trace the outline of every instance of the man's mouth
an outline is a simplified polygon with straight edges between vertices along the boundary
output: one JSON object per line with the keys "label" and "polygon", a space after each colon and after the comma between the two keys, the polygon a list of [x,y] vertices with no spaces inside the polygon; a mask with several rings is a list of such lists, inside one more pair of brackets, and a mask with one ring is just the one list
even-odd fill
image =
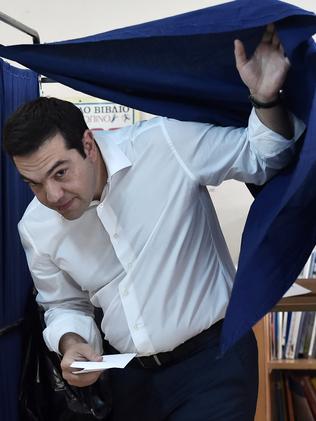
{"label": "man's mouth", "polygon": [[70,208],[71,204],[72,205],[74,198],[70,199],[69,201],[62,205],[57,206],[57,210],[60,212],[63,212]]}

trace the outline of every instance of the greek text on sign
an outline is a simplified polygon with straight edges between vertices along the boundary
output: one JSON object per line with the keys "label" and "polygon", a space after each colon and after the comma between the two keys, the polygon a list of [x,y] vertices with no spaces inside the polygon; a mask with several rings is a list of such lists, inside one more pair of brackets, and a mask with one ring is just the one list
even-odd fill
{"label": "greek text on sign", "polygon": [[114,103],[108,102],[77,102],[73,103],[82,111],[86,122],[89,128],[94,130],[101,129],[105,130],[114,129],[131,125],[135,122],[135,112],[132,108]]}

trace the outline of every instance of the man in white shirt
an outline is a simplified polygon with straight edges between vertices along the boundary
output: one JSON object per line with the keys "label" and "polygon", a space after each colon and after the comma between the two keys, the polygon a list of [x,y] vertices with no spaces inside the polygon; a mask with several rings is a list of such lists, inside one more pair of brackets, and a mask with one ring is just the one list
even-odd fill
{"label": "man in white shirt", "polygon": [[250,115],[248,128],[218,127],[208,124],[177,121],[160,117],[112,132],[90,132],[79,110],[72,104],[52,98],[41,98],[23,106],[8,121],[4,133],[5,145],[23,179],[28,183],[36,196],[27,209],[19,225],[20,235],[38,294],[37,301],[45,310],[45,341],[50,349],[63,355],[62,364],[63,376],[70,384],[82,387],[92,384],[99,378],[100,372],[77,375],[70,366],[73,361],[83,359],[99,362],[102,351],[102,339],[93,317],[94,306],[103,309],[102,331],[115,352],[135,352],[138,356],[124,371],[112,371],[113,407],[110,420],[163,421],[252,420],[255,412],[257,389],[257,358],[255,341],[251,332],[220,359],[218,353],[218,341],[234,278],[234,269],[205,185],[217,185],[230,178],[261,185],[289,162],[294,152],[294,144],[304,130],[304,125],[286,111],[279,96],[289,65],[274,29],[270,24],[252,58],[248,60],[241,41],[235,40],[236,64],[241,77],[249,89],[254,107]]}

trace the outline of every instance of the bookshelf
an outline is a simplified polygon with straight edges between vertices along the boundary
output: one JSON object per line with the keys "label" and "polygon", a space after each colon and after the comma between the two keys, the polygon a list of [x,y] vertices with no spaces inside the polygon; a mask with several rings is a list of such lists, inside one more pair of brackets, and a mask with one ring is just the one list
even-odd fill
{"label": "bookshelf", "polygon": [[[279,360],[272,360],[270,356],[271,342],[268,316],[265,316],[254,328],[257,339],[259,352],[259,392],[256,416],[254,421],[276,421],[275,410],[275,405],[273,397],[273,373],[277,370],[316,370],[316,359]],[[271,311],[316,311],[316,278],[311,279],[301,279],[297,280],[298,284],[311,290],[312,292],[305,295],[282,298],[278,304]]]}

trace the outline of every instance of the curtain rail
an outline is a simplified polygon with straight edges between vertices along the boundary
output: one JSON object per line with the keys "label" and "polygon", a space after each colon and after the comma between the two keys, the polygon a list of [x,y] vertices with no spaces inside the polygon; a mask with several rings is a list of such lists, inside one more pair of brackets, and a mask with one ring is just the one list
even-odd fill
{"label": "curtain rail", "polygon": [[[28,35],[32,37],[33,41],[33,44],[40,44],[40,39],[39,35],[37,31],[31,28],[16,20],[0,11],[0,23],[1,21]],[[43,83],[54,83],[56,82],[48,78],[42,76],[41,78],[40,76],[40,82]]]}
{"label": "curtain rail", "polygon": [[33,44],[40,44],[40,39],[39,35],[37,31],[27,26],[20,22],[5,14],[0,11],[0,21],[1,21],[9,25],[22,32],[23,32],[32,37],[33,41]]}

